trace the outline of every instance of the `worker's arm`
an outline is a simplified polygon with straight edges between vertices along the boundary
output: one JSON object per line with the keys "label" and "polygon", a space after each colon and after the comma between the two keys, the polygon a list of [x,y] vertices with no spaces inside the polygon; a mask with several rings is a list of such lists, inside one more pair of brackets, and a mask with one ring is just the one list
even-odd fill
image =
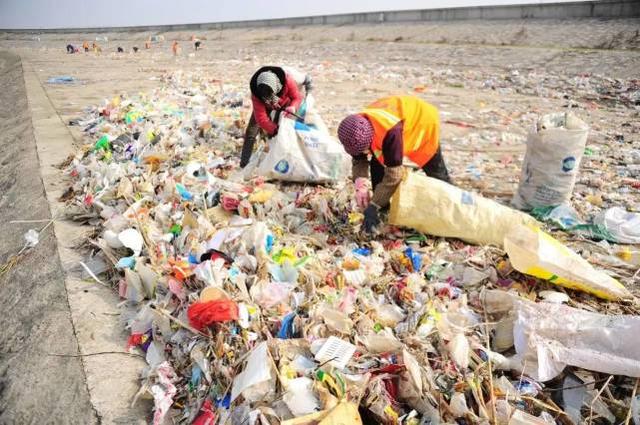
{"label": "worker's arm", "polygon": [[264,103],[259,100],[256,96],[252,96],[253,111],[253,115],[259,127],[263,129],[269,136],[273,136],[277,130],[277,126],[270,118],[265,107]]}
{"label": "worker's arm", "polygon": [[303,100],[302,96],[294,78],[287,75],[286,81],[287,89],[289,95],[291,99],[290,107],[293,107],[294,111],[298,111]]}
{"label": "worker's arm", "polygon": [[369,178],[369,160],[367,154],[362,154],[352,158],[352,182],[359,178]]}
{"label": "worker's arm", "polygon": [[386,207],[398,186],[402,180],[403,174],[403,169],[402,165],[403,159],[403,122],[401,121],[388,131],[382,144],[382,151],[384,159],[385,173],[381,182],[375,187],[371,202],[380,208]]}

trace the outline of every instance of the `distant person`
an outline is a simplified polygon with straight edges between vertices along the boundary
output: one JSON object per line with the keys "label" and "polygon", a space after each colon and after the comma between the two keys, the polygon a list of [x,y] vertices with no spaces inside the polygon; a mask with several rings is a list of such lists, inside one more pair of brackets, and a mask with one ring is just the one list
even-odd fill
{"label": "distant person", "polygon": [[[240,162],[240,167],[245,167],[250,160],[255,142],[261,130],[265,132],[268,137],[272,137],[277,134],[279,118],[283,112],[293,118],[299,109],[306,109],[304,120],[307,123],[316,127],[322,131],[328,132],[322,120],[315,110],[312,102],[306,102],[307,97],[312,89],[311,77],[293,68],[285,67],[265,66],[256,71],[250,81],[251,98],[253,110],[248,124],[245,133]],[[306,106],[301,108],[304,102]]]}
{"label": "distant person", "polygon": [[[442,155],[439,137],[440,118],[437,108],[414,96],[391,96],[378,100],[367,106],[359,113],[350,115],[343,119],[338,128],[338,137],[346,152],[352,156],[353,174],[356,190],[356,200],[359,206],[364,209],[364,229],[369,232],[380,223],[378,214],[379,210],[388,206],[391,197],[402,180],[403,174],[403,161],[406,157],[423,169],[427,176],[451,183],[447,168]],[[366,182],[369,176],[374,195],[369,198],[369,190]]]}
{"label": "distant person", "polygon": [[134,53],[138,53],[139,49],[137,46],[134,46],[132,49]]}
{"label": "distant person", "polygon": [[200,40],[196,40],[194,44],[195,50],[197,51],[201,48],[201,44],[202,44]]}
{"label": "distant person", "polygon": [[89,51],[89,45],[88,41],[85,40],[83,43],[83,48],[85,53],[88,53]]}
{"label": "distant person", "polygon": [[76,50],[73,45],[69,44],[66,47],[67,52],[68,54],[72,54],[76,52]]}
{"label": "distant person", "polygon": [[122,47],[118,47],[117,50],[118,53],[124,53],[124,49]]}
{"label": "distant person", "polygon": [[95,42],[93,42],[92,45],[92,49],[94,53],[100,53],[102,50],[100,46]]}
{"label": "distant person", "polygon": [[172,51],[174,56],[176,56],[178,53],[179,46],[178,41],[173,40],[175,41],[172,44]]}

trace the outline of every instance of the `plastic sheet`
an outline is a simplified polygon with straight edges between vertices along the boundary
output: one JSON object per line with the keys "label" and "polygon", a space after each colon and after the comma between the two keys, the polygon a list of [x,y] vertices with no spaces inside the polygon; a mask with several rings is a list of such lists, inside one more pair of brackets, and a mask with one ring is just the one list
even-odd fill
{"label": "plastic sheet", "polygon": [[635,337],[640,331],[640,316],[609,316],[585,311],[558,304],[542,303],[537,304],[521,300],[516,300],[514,306],[517,316],[514,326],[515,348],[525,367],[525,373],[543,382],[555,378],[568,365],[610,374],[640,377],[640,346],[636,342]]}
{"label": "plastic sheet", "polygon": [[595,222],[603,226],[615,239],[618,243],[636,244],[640,244],[640,213],[634,213],[628,212],[619,207],[613,207],[604,211],[595,218]]}
{"label": "plastic sheet", "polygon": [[602,298],[610,300],[617,300],[631,297],[630,292],[620,283],[603,272],[597,271],[584,259],[538,228],[529,226],[518,226],[504,238],[505,249],[514,268],[524,273],[548,280],[562,286],[587,292]]}

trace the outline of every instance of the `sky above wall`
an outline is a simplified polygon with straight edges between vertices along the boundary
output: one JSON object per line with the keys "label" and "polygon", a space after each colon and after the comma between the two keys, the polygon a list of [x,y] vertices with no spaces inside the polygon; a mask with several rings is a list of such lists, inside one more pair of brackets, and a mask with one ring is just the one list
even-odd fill
{"label": "sky above wall", "polygon": [[0,28],[13,29],[115,27],[200,23],[236,21],[325,15],[377,11],[443,8],[452,7],[537,3],[554,3],[571,0],[377,0],[240,0],[233,1],[221,0],[26,0],[0,0]]}

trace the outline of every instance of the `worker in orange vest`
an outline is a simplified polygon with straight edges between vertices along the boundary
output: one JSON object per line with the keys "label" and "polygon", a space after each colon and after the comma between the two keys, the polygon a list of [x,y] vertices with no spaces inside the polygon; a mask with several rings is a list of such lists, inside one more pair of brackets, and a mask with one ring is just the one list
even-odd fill
{"label": "worker in orange vest", "polygon": [[[356,191],[356,200],[359,206],[364,209],[364,227],[368,233],[379,224],[379,210],[388,206],[391,197],[402,180],[403,174],[403,160],[408,159],[423,169],[428,176],[450,182],[448,172],[441,152],[439,140],[439,114],[437,108],[414,96],[391,96],[374,101],[359,113],[347,116],[339,125],[338,136],[345,149],[353,158],[353,175]],[[370,171],[373,196],[370,196],[367,177]]]}
{"label": "worker in orange vest", "polygon": [[83,46],[84,52],[89,52],[89,45],[88,41],[85,40],[83,43]]}

